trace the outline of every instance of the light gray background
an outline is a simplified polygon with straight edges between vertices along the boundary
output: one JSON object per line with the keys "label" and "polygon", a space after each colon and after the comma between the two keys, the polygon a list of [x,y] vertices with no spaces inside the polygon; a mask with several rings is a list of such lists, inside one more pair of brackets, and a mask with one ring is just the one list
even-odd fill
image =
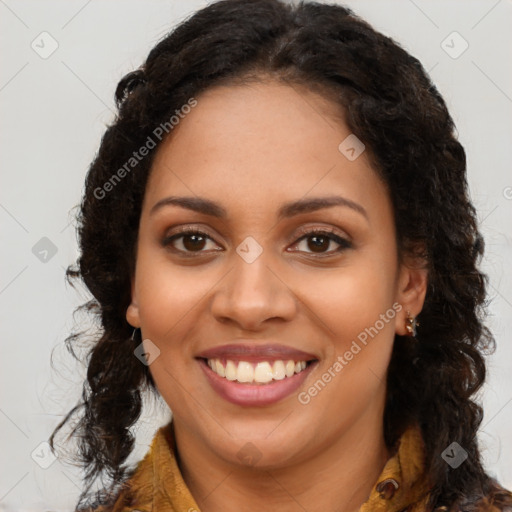
{"label": "light gray background", "polygon": [[[73,327],[72,310],[88,297],[84,289],[73,290],[64,284],[64,269],[78,257],[71,209],[79,203],[86,169],[98,147],[104,128],[113,118],[113,92],[120,77],[139,66],[151,48],[173,25],[206,2],[197,0],[133,1],[30,1],[0,0],[0,42],[3,62],[0,71],[0,144],[1,158],[0,221],[2,228],[2,259],[0,279],[1,357],[0,425],[1,431],[0,510],[25,511],[72,511],[80,486],[80,471],[63,463],[63,455],[45,470],[41,468],[52,460],[41,444],[78,397],[84,370],[66,353],[62,342]],[[482,396],[486,413],[479,436],[487,469],[508,487],[512,489],[512,281],[511,277],[512,159],[512,4],[511,0],[447,1],[394,0],[355,0],[344,2],[379,30],[393,37],[422,62],[446,99],[467,152],[470,187],[488,247],[483,267],[490,277],[489,324],[498,339],[498,350],[488,361],[490,374]],[[165,409],[157,404],[146,411],[135,458],[142,456],[155,429],[167,419]],[[49,238],[58,251],[44,263],[31,250],[42,237]],[[40,33],[47,31],[58,44],[57,50],[45,60],[31,47],[32,41],[40,53],[51,49],[51,38]],[[50,367],[50,353],[54,349],[56,371]],[[455,59],[465,43],[454,30],[470,45],[467,50]]]}

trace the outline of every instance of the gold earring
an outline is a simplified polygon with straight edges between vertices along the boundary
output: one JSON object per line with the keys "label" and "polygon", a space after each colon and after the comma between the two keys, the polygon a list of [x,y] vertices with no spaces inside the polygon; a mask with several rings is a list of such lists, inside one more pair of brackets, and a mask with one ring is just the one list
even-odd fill
{"label": "gold earring", "polygon": [[416,337],[417,333],[417,328],[420,324],[417,321],[415,317],[411,316],[410,311],[407,311],[406,328],[410,336],[415,337]]}

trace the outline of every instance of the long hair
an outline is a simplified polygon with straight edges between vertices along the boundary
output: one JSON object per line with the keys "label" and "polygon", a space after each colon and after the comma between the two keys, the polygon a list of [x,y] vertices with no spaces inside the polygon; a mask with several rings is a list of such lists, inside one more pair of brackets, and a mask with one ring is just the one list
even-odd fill
{"label": "long hair", "polygon": [[[78,220],[79,256],[77,267],[68,267],[69,279],[81,278],[94,297],[84,306],[101,322],[101,332],[88,354],[88,370],[81,401],[56,428],[51,441],[63,425],[74,419],[73,433],[79,441],[79,457],[86,470],[86,487],[80,499],[84,503],[93,481],[101,475],[110,478],[110,494],[134,471],[125,464],[135,442],[130,430],[140,415],[144,388],[156,389],[148,369],[132,355],[137,342],[124,315],[130,302],[130,280],[135,268],[135,251],[142,201],[153,158],[162,140],[155,135],[155,128],[166,124],[174,113],[211,86],[269,78],[290,84],[300,84],[321,92],[343,108],[350,129],[370,150],[376,170],[388,187],[394,208],[399,254],[415,253],[426,260],[428,268],[428,288],[415,346],[396,335],[388,375],[384,428],[385,442],[392,447],[410,423],[418,422],[426,444],[428,474],[432,482],[431,507],[441,509],[477,510],[486,495],[498,505],[512,500],[483,470],[477,443],[477,432],[482,419],[482,409],[472,398],[485,380],[484,351],[493,349],[494,339],[483,323],[487,277],[477,269],[484,247],[467,187],[465,151],[456,138],[454,124],[444,101],[419,61],[390,38],[380,34],[346,7],[304,1],[294,5],[275,0],[222,0],[205,7],[181,23],[152,49],[143,65],[120,80],[116,92],[118,115],[102,137],[100,148],[88,171]],[[440,455],[454,440],[466,450],[469,459],[454,472]],[[144,159],[133,161],[133,153],[144,145],[150,136],[157,146]],[[68,337],[70,347],[80,338],[79,332]]]}

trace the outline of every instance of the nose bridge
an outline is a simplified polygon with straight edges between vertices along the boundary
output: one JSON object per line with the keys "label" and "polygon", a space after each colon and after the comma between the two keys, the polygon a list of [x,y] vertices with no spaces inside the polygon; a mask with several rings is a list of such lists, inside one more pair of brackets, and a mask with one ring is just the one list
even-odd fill
{"label": "nose bridge", "polygon": [[290,318],[294,311],[295,305],[293,294],[283,280],[279,278],[277,269],[279,266],[273,257],[269,249],[264,249],[254,240],[249,237],[236,248],[236,253],[233,252],[232,269],[221,283],[215,294],[212,305],[212,313],[219,318],[230,318],[234,321],[248,328],[256,326],[267,319],[276,317]]}
{"label": "nose bridge", "polygon": [[267,250],[265,255],[262,253],[254,259],[246,259],[242,256],[234,257],[234,267],[232,273],[230,286],[232,294],[240,299],[265,300],[266,296],[275,294],[276,285],[274,282],[273,275],[269,268],[271,264],[269,252]]}

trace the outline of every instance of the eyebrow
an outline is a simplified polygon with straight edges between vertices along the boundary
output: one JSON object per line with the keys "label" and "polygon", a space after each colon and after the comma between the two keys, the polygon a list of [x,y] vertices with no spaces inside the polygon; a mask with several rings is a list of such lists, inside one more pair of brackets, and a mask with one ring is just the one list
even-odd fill
{"label": "eyebrow", "polygon": [[[337,206],[347,207],[357,212],[368,219],[368,215],[365,209],[359,204],[346,198],[339,196],[330,196],[326,197],[322,197],[303,199],[286,203],[281,206],[278,211],[278,220],[295,216],[301,214]],[[203,214],[221,219],[226,219],[228,215],[226,209],[219,204],[211,200],[199,197],[184,197],[170,196],[159,201],[150,209],[150,215],[154,214],[158,210],[166,206],[177,206]]]}

